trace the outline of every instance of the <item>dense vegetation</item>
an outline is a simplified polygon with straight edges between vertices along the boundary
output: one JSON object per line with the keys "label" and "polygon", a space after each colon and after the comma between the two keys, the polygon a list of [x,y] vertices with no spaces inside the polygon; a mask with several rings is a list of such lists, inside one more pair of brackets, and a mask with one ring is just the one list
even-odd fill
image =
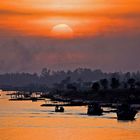
{"label": "dense vegetation", "polygon": [[[140,73],[139,71],[134,73],[127,72],[125,73],[119,72],[111,73],[107,73],[103,72],[100,70],[93,70],[85,68],[78,68],[72,71],[71,70],[65,71],[50,71],[49,69],[45,68],[43,68],[41,73],[40,74],[34,73],[35,74],[27,73],[9,73],[1,74],[0,77],[0,88],[3,89],[10,89],[8,90],[15,89],[19,89],[36,90],[34,91],[39,90],[44,91],[51,87],[58,85],[61,86],[65,84],[80,83],[88,84],[89,83],[94,83],[92,86],[98,90],[98,88],[102,88],[101,87],[105,89],[110,88],[118,88],[122,87],[126,88],[131,85],[132,89],[134,85],[135,82],[136,86],[139,86],[140,80]],[[100,86],[99,84],[97,81],[100,81]]]}

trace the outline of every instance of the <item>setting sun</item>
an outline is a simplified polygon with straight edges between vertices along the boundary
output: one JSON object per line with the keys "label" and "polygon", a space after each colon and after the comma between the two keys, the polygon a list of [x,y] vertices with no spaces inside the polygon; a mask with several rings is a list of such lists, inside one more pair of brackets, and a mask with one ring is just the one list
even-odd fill
{"label": "setting sun", "polygon": [[71,38],[73,35],[73,31],[71,27],[69,25],[65,24],[60,24],[56,25],[52,28],[51,33],[52,36],[59,38]]}

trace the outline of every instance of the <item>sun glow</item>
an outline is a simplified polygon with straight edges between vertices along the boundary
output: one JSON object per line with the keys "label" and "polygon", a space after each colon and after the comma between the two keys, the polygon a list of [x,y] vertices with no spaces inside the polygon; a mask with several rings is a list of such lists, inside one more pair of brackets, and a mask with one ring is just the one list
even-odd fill
{"label": "sun glow", "polygon": [[65,24],[58,24],[54,26],[51,31],[51,35],[54,37],[59,38],[72,38],[73,36],[73,30],[69,25]]}
{"label": "sun glow", "polygon": [[139,21],[140,23],[140,11],[139,4],[140,6],[140,1],[136,0],[108,0],[108,2],[101,0],[78,0],[74,1],[68,0],[60,0],[62,1],[54,0],[13,0],[11,3],[11,0],[1,1],[0,8],[0,29],[4,30],[10,34],[17,34],[37,36],[42,36],[62,38],[70,38],[94,36],[102,34],[108,35],[113,33],[126,32],[138,32],[140,28]]}

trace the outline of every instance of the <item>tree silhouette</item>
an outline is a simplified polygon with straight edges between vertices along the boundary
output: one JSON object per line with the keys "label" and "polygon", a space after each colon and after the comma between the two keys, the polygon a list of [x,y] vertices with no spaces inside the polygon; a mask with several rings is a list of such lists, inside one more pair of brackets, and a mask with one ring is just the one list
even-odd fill
{"label": "tree silhouette", "polygon": [[70,89],[76,91],[77,90],[76,86],[75,86],[72,84],[67,84],[67,89]]}
{"label": "tree silhouette", "polygon": [[132,73],[128,72],[124,74],[125,81],[129,81],[127,80],[130,79],[131,75],[131,74]]}
{"label": "tree silhouette", "polygon": [[46,69],[48,68],[43,68],[41,73],[41,77],[45,78],[49,76],[50,76],[50,70]]}
{"label": "tree silhouette", "polygon": [[92,88],[94,91],[98,92],[100,88],[100,84],[98,82],[94,82],[96,83],[93,83]]}
{"label": "tree silhouette", "polygon": [[71,81],[71,77],[69,76],[67,77],[60,82],[63,84],[69,84]]}
{"label": "tree silhouette", "polygon": [[100,82],[101,86],[105,89],[109,88],[108,87],[108,80],[106,79],[101,79]]}
{"label": "tree silhouette", "polygon": [[117,89],[120,85],[119,79],[113,78],[111,80],[111,85],[112,89]]}
{"label": "tree silhouette", "polygon": [[128,78],[128,83],[130,87],[130,89],[134,89],[135,87],[135,79],[134,78],[130,78],[129,80]]}
{"label": "tree silhouette", "polygon": [[140,81],[138,81],[134,84],[136,84],[136,86],[140,88]]}

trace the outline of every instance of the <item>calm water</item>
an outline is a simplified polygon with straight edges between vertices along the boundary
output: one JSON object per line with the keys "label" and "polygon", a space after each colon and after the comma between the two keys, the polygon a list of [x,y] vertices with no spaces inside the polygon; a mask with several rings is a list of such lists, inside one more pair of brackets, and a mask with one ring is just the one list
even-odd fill
{"label": "calm water", "polygon": [[40,107],[43,101],[36,102],[26,101],[20,102],[22,101],[17,101],[13,102],[8,100],[2,91],[2,96],[0,96],[0,140],[140,140],[140,114],[137,114],[135,121],[125,122],[117,121],[115,113],[104,114],[104,115],[100,117],[86,116],[87,107],[69,107],[65,108],[65,113],[55,113],[53,107]]}

